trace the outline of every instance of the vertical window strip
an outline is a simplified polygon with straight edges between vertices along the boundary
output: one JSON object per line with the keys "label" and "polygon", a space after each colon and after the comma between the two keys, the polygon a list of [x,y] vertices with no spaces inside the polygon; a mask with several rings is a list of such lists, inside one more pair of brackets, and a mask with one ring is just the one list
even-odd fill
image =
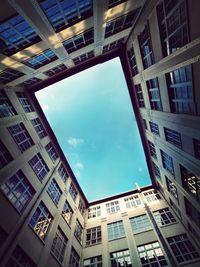
{"label": "vertical window strip", "polygon": [[69,226],[71,223],[72,218],[73,214],[73,211],[70,205],[66,199],[64,205],[62,213],[62,215],[64,219],[68,224]]}
{"label": "vertical window strip", "polygon": [[31,137],[28,132],[23,123],[18,123],[20,124],[11,125],[13,126],[8,127],[8,129],[13,138],[15,142],[18,146],[21,152],[27,151],[26,150],[34,145],[34,143]]}
{"label": "vertical window strip", "polygon": [[159,89],[158,82],[157,78],[156,78],[149,80],[145,83],[147,83],[147,87],[150,101],[151,109],[156,110],[162,110],[161,103],[160,94]]}
{"label": "vertical window strip", "polygon": [[51,225],[53,218],[49,211],[46,207],[42,201],[41,201],[39,205],[33,215],[29,223],[30,225],[39,237],[43,240],[45,240],[46,237],[49,229]]}
{"label": "vertical window strip", "polygon": [[54,203],[57,205],[59,202],[60,198],[62,194],[62,192],[55,179],[53,178],[48,188],[48,191],[49,195]]}
{"label": "vertical window strip", "polygon": [[51,249],[51,251],[58,261],[62,264],[63,262],[66,249],[67,243],[67,238],[64,234],[60,228],[58,228],[55,236],[53,242]]}
{"label": "vertical window strip", "polygon": [[41,182],[50,170],[44,161],[40,153],[37,153],[30,161],[29,159],[29,163],[31,167],[39,179]]}

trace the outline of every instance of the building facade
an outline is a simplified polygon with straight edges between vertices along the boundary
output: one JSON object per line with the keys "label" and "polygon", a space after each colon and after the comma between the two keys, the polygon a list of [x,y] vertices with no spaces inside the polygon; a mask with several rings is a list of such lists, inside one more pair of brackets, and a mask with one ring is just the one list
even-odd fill
{"label": "building facade", "polygon": [[[122,0],[79,0],[69,1],[3,0],[0,12],[0,193],[1,212],[0,229],[0,266],[7,266],[173,266],[199,266],[200,192],[200,95],[199,87],[200,31],[199,9],[200,5],[199,0],[148,0],[144,1]],[[87,201],[34,95],[36,91],[87,68],[116,56],[120,57],[129,92],[142,140],[152,182],[152,186],[129,192],[91,203]]]}

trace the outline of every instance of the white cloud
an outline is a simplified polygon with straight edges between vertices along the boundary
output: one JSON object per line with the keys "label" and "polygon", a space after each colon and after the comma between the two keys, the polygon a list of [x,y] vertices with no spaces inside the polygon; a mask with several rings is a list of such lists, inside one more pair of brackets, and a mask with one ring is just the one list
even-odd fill
{"label": "white cloud", "polygon": [[140,166],[138,169],[139,172],[142,172],[143,170]]}
{"label": "white cloud", "polygon": [[75,148],[79,145],[84,143],[84,140],[80,138],[70,137],[67,141],[69,145],[73,146]]}
{"label": "white cloud", "polygon": [[42,104],[44,105],[41,105],[42,110],[45,111],[49,109],[49,106],[46,104]]}
{"label": "white cloud", "polygon": [[76,163],[76,168],[79,169],[83,169],[84,167],[83,163],[79,162]]}

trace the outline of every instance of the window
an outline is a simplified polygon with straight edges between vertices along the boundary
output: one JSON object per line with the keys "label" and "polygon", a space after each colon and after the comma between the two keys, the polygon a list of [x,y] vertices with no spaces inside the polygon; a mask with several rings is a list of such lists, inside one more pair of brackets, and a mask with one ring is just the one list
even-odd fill
{"label": "window", "polygon": [[134,85],[136,93],[138,104],[140,108],[145,107],[145,104],[143,96],[142,88],[140,84],[136,84],[138,85]]}
{"label": "window", "polygon": [[142,266],[145,267],[154,267],[152,266],[161,267],[168,266],[168,264],[166,260],[162,250],[158,242],[156,241],[157,242],[149,243],[144,245],[138,246],[138,251]]}
{"label": "window", "polygon": [[195,259],[199,258],[199,254],[194,247],[188,238],[186,234],[182,234],[180,235],[179,235],[167,238],[167,240],[171,248],[176,259],[178,263],[185,263],[194,259]]}
{"label": "window", "polygon": [[0,226],[0,248],[3,246],[6,240],[8,235],[4,229]]}
{"label": "window", "polygon": [[131,259],[130,254],[128,248],[127,250],[117,251],[119,252],[114,252],[110,253],[111,265],[111,267],[122,266],[128,267],[132,267]]}
{"label": "window", "polygon": [[103,47],[103,53],[105,53],[116,48],[120,47],[122,44],[124,40],[124,38],[120,38],[122,39],[119,39],[104,46]]}
{"label": "window", "polygon": [[200,140],[194,139],[193,138],[194,151],[195,157],[199,159],[200,159]]}
{"label": "window", "polygon": [[14,206],[21,214],[33,197],[35,193],[34,189],[25,176],[20,169],[3,184],[1,185],[1,189],[7,198]]}
{"label": "window", "polygon": [[159,200],[160,199],[162,198],[160,197],[159,193],[156,192],[156,190],[151,190],[153,191],[144,192],[143,194],[145,198],[145,199],[148,203]]}
{"label": "window", "polygon": [[73,200],[75,201],[78,193],[77,192],[72,182],[69,189],[69,192]]}
{"label": "window", "polygon": [[63,42],[63,44],[65,48],[69,54],[88,45],[94,42],[94,29],[92,28],[79,34]]}
{"label": "window", "polygon": [[178,0],[174,2],[165,0],[162,4],[158,6],[157,14],[160,27],[160,31],[163,51],[164,56],[168,55],[172,53],[181,47],[185,45],[189,41],[189,37],[187,23],[187,12],[186,1]]}
{"label": "window", "polygon": [[177,199],[178,202],[178,194],[177,189],[175,185],[169,178],[165,176],[166,180],[167,188],[171,195],[176,199]]}
{"label": "window", "polygon": [[36,265],[24,251],[23,251],[18,245],[14,250],[6,265],[4,266],[8,267],[15,266],[19,267],[23,266],[32,267],[36,267]]}
{"label": "window", "polygon": [[194,114],[195,112],[195,106],[193,93],[192,76],[192,70],[191,65],[184,67],[175,70],[175,71],[171,72],[168,74],[166,76],[168,83],[168,90],[169,98],[170,102],[171,112],[176,113]]}
{"label": "window", "polygon": [[102,264],[102,256],[95,256],[97,257],[88,258],[90,259],[85,259],[83,265],[85,267],[100,267],[104,266]]}
{"label": "window", "polygon": [[58,228],[54,239],[53,242],[51,249],[51,251],[58,261],[61,263],[63,262],[65,252],[67,243],[67,239],[66,237],[60,228]]}
{"label": "window", "polygon": [[126,14],[108,22],[106,22],[105,37],[106,38],[121,31],[130,27],[131,27],[137,15],[139,10],[138,9],[135,11],[133,11]]}
{"label": "window", "polygon": [[14,69],[8,68],[5,69],[1,71],[0,72],[0,83],[5,84],[9,83],[9,82],[13,81],[22,76],[25,75],[25,74],[21,72]]}
{"label": "window", "polygon": [[58,58],[51,49],[47,49],[41,53],[29,58],[24,61],[23,60],[23,65],[24,64],[34,69],[37,69],[56,60]]}
{"label": "window", "polygon": [[51,142],[49,142],[45,147],[46,150],[48,154],[52,161],[53,162],[55,162],[58,157],[58,155],[53,146]]}
{"label": "window", "polygon": [[91,58],[94,57],[94,51],[90,51],[77,57],[73,59],[75,65],[76,65],[82,62],[86,61]]}
{"label": "window", "polygon": [[61,64],[57,66],[50,69],[43,73],[46,75],[50,77],[55,75],[56,74],[63,72],[62,71],[67,69],[67,67],[63,64]]}
{"label": "window", "polygon": [[34,110],[32,106],[29,101],[29,100],[25,94],[26,93],[20,92],[18,92],[16,93],[20,103],[21,103],[21,104],[23,108],[26,113],[31,112],[35,111]]}
{"label": "window", "polygon": [[107,225],[108,229],[108,240],[112,240],[120,238],[125,237],[125,233],[123,223],[122,221],[116,221],[118,222],[111,223]]}
{"label": "window", "polygon": [[129,62],[131,68],[132,76],[136,76],[134,75],[138,74],[137,64],[135,54],[133,46],[128,52],[128,56]]}
{"label": "window", "polygon": [[150,221],[146,214],[144,214],[139,216],[131,218],[130,217],[130,221],[133,233],[135,234],[150,230],[152,229],[152,226]]}
{"label": "window", "polygon": [[128,0],[109,0],[108,7],[111,8],[117,5],[127,1]]}
{"label": "window", "polygon": [[3,90],[0,90],[0,118],[10,116],[16,115],[16,112],[7,96]]}
{"label": "window", "polygon": [[34,143],[28,132],[25,127],[23,123],[18,123],[20,124],[11,125],[13,126],[8,127],[8,129],[14,140],[18,146],[21,151],[22,152],[26,151],[29,148],[34,145]]}
{"label": "window", "polygon": [[161,149],[160,152],[161,150],[162,163],[164,168],[173,175],[174,175],[174,172],[173,161],[171,157],[163,151]]}
{"label": "window", "polygon": [[7,56],[10,56],[19,51],[40,41],[41,39],[32,28],[24,19],[21,15],[16,15],[14,16],[8,20],[0,24],[0,28],[1,48],[1,52]]}
{"label": "window", "polygon": [[107,204],[106,205],[106,210],[108,214],[110,214],[118,212],[120,210],[119,203],[118,201],[114,201],[112,202],[111,202]]}
{"label": "window", "polygon": [[154,174],[156,178],[162,179],[161,178],[161,176],[159,167],[152,161],[153,171]]}
{"label": "window", "polygon": [[185,198],[184,197],[185,203],[186,213],[190,219],[191,218],[194,222],[195,224],[196,222],[196,224],[200,229],[200,212]]}
{"label": "window", "polygon": [[46,207],[42,201],[41,201],[39,205],[33,215],[29,223],[30,225],[39,237],[43,240],[44,240],[47,235],[49,229],[53,218],[49,211]]}
{"label": "window", "polygon": [[184,167],[180,165],[182,181],[183,184],[183,188],[187,190],[187,192],[191,193],[196,199],[200,200],[200,177],[198,177]]}
{"label": "window", "polygon": [[81,243],[82,242],[83,232],[83,228],[79,221],[77,220],[76,219],[76,224],[74,232],[74,235],[79,242]]}
{"label": "window", "polygon": [[78,208],[81,214],[83,215],[85,211],[85,205],[84,204],[80,199],[79,202]]}
{"label": "window", "polygon": [[166,140],[167,141],[180,148],[182,147],[181,136],[181,134],[176,131],[164,127],[164,131]]}
{"label": "window", "polygon": [[17,85],[24,88],[30,87],[35,84],[43,80],[40,79],[35,77],[32,78],[27,80],[26,80],[23,82]]}
{"label": "window", "polygon": [[69,265],[70,263],[69,267],[78,267],[79,265],[80,257],[73,247],[72,247],[71,251]]}
{"label": "window", "polygon": [[68,174],[63,164],[61,162],[61,164],[58,169],[58,172],[60,176],[64,183],[66,183],[68,176]]}
{"label": "window", "polygon": [[89,228],[91,229],[86,229],[86,246],[93,245],[97,245],[95,244],[101,243],[101,226],[97,226],[99,227]]}
{"label": "window", "polygon": [[46,136],[47,136],[47,134],[42,124],[41,123],[39,118],[35,118],[37,119],[32,119],[31,122],[40,139],[41,139]]}
{"label": "window", "polygon": [[49,171],[49,169],[45,162],[44,161],[40,153],[37,153],[29,162],[30,165],[35,173],[41,182],[43,180],[46,175]]}
{"label": "window", "polygon": [[124,199],[126,206],[127,209],[131,208],[135,208],[141,205],[142,205],[141,199],[140,199],[139,195],[133,195],[135,196],[131,196]]}
{"label": "window", "polygon": [[182,215],[181,217],[181,213],[179,209],[171,199],[169,197],[170,205],[174,210],[177,216],[181,219]]}
{"label": "window", "polygon": [[5,146],[1,140],[0,141],[0,169],[1,169],[7,165],[7,164],[13,160],[13,158]]}
{"label": "window", "polygon": [[76,0],[54,1],[46,0],[40,1],[38,0],[40,6],[47,17],[49,21],[55,30],[57,32],[62,31],[61,30],[70,26],[78,22],[91,16],[92,16],[92,1],[90,0]]}
{"label": "window", "polygon": [[158,124],[157,124],[153,122],[149,122],[151,132],[156,135],[159,136],[160,136]]}
{"label": "window", "polygon": [[48,188],[48,191],[47,191],[50,196],[52,200],[55,204],[58,204],[61,196],[62,194],[62,192],[60,188],[56,182],[54,178],[53,178]]}
{"label": "window", "polygon": [[165,208],[158,210],[154,212],[153,211],[154,217],[158,225],[161,226],[167,225],[173,223],[177,222],[176,221],[176,220],[173,215],[170,211],[169,208]]}
{"label": "window", "polygon": [[151,156],[155,158],[156,160],[157,158],[156,149],[154,144],[148,140],[148,143]]}
{"label": "window", "polygon": [[139,42],[141,53],[144,69],[148,68],[150,66],[154,63],[153,56],[151,41],[149,26],[148,24],[147,24],[144,29],[140,34],[140,35],[138,36]]}
{"label": "window", "polygon": [[160,96],[158,82],[157,78],[153,78],[155,79],[151,79],[146,82],[147,84],[147,86],[149,97],[151,108],[151,109],[156,110],[162,110]]}
{"label": "window", "polygon": [[96,207],[89,208],[88,211],[88,219],[93,218],[95,218],[101,216],[101,207],[100,206],[96,206]]}
{"label": "window", "polygon": [[73,211],[70,205],[66,199],[64,205],[62,213],[62,215],[65,221],[70,225],[71,223],[72,218],[73,214]]}

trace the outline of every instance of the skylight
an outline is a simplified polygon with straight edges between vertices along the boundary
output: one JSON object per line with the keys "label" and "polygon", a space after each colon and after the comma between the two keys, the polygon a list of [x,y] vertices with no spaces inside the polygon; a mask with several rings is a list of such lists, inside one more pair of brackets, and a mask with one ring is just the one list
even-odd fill
{"label": "skylight", "polygon": [[84,193],[89,201],[106,197],[136,188],[134,182],[138,182],[141,187],[151,183],[138,128],[132,107],[125,79],[119,58],[116,58],[107,62],[88,69],[37,92],[36,96],[49,122],[70,165]]}

